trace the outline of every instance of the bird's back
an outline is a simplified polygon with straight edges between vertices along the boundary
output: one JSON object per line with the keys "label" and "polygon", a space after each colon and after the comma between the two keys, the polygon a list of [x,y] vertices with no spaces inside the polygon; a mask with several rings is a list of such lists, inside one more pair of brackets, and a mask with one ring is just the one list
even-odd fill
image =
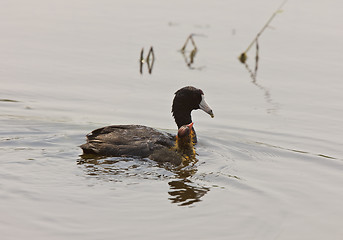
{"label": "bird's back", "polygon": [[175,137],[171,134],[159,131],[152,128],[140,125],[114,125],[96,129],[87,135],[87,143],[80,146],[83,150],[84,154],[93,154],[107,156],[126,156],[147,157],[153,153],[156,150],[163,148],[169,148],[174,145]]}

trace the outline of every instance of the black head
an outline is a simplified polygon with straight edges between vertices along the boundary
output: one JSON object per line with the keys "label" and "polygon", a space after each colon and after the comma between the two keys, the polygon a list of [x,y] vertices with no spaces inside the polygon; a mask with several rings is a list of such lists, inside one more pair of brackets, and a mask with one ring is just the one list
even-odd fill
{"label": "black head", "polygon": [[173,102],[172,108],[172,112],[176,123],[179,129],[183,125],[190,124],[192,122],[191,115],[191,110],[201,109],[213,117],[214,117],[212,109],[208,106],[204,99],[204,94],[202,90],[191,86],[187,86],[180,89],[176,92]]}

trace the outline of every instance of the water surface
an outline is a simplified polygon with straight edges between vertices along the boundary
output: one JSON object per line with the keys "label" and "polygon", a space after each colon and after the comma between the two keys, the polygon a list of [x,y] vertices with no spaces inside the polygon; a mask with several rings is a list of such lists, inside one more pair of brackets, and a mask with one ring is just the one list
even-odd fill
{"label": "water surface", "polygon": [[[1,51],[0,64],[0,159],[0,230],[3,239],[156,239],[340,239],[342,235],[343,209],[341,205],[343,198],[342,101],[342,24],[341,2],[288,1],[283,8],[259,39],[259,55],[258,70],[255,80],[237,58],[247,47],[280,3],[275,1],[172,1],[45,1],[4,1],[0,10]],[[199,142],[196,148],[198,155],[196,164],[180,170],[164,168],[149,160],[109,158],[84,161],[79,155],[87,133],[96,128],[112,124],[141,124],[173,132],[177,132],[170,111],[173,94],[177,89],[191,84],[202,89],[215,114],[214,120],[199,110],[192,113]],[[188,66],[179,50],[192,32],[198,49],[192,65]],[[152,45],[154,49],[155,60],[151,75],[144,63],[142,75],[139,71],[140,50],[144,47],[145,55]],[[254,71],[255,47],[248,52],[248,65]],[[186,54],[193,50],[190,45],[186,50]]]}

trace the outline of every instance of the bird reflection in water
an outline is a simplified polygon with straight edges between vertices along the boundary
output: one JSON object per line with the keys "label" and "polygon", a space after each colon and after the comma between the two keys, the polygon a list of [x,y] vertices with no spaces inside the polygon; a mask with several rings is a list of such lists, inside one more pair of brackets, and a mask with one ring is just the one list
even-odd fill
{"label": "bird reflection in water", "polygon": [[188,206],[200,201],[201,201],[201,199],[210,189],[206,187],[193,185],[195,184],[194,183],[188,179],[181,179],[179,180],[169,181],[170,189],[172,189],[168,192],[170,196],[169,200],[173,203],[179,204],[181,206]]}
{"label": "bird reflection in water", "polygon": [[191,179],[197,171],[196,165],[197,161],[196,159],[192,160],[189,164],[185,164],[181,167],[177,167],[169,165],[161,164],[156,163],[150,160],[117,157],[113,158],[87,158],[83,156],[77,161],[77,165],[82,165],[87,175],[103,181],[124,182],[126,177],[135,181],[136,178],[144,180],[167,180],[170,187],[168,192],[169,196],[168,198],[171,202],[180,206],[191,206],[196,203],[201,201],[202,197],[208,192],[210,191],[210,188],[194,183]]}
{"label": "bird reflection in water", "polygon": [[172,180],[168,183],[170,187],[169,196],[170,194],[169,200],[173,203],[177,204],[180,206],[190,206],[195,203],[201,201],[201,199],[211,188],[199,185],[198,185],[191,181],[190,179],[197,171],[194,166],[190,169],[181,169],[176,172],[178,179]]}

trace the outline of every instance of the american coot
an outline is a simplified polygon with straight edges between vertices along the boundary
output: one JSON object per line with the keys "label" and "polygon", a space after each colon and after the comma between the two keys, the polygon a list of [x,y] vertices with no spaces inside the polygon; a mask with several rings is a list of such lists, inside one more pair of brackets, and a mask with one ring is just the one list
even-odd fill
{"label": "american coot", "polygon": [[[119,157],[123,156],[134,157],[149,157],[157,161],[156,154],[152,155],[156,150],[173,148],[175,144],[175,138],[172,134],[160,131],[146,126],[138,125],[113,125],[94,130],[89,134],[87,136],[87,143],[80,146],[83,150],[84,156],[90,155],[107,156],[115,156]],[[180,136],[187,135],[192,135],[192,142],[196,142],[196,137],[193,125],[188,125],[192,123],[191,114],[191,110],[201,109],[213,117],[214,117],[213,111],[207,104],[204,99],[204,95],[203,91],[192,86],[188,86],[178,90],[175,94],[172,106],[172,112],[176,123],[181,132]],[[188,132],[187,128],[192,128],[192,131]],[[164,161],[173,161],[167,159]]]}

